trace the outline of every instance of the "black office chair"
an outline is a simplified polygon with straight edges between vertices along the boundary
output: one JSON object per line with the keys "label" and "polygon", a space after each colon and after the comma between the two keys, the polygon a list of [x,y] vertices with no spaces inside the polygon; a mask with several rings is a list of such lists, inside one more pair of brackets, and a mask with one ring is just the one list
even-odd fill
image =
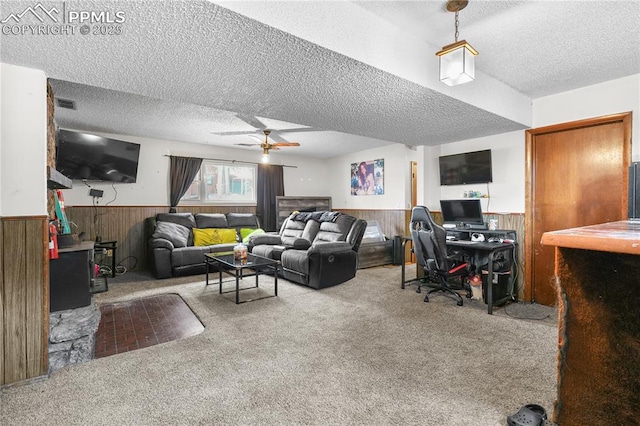
{"label": "black office chair", "polygon": [[[435,223],[428,209],[423,206],[415,206],[412,210],[410,225],[413,248],[418,266],[423,268],[426,275],[427,283],[419,283],[416,292],[420,293],[422,287],[429,287],[424,299],[425,303],[429,301],[429,295],[437,291],[441,291],[454,297],[458,306],[463,306],[463,298],[448,283],[448,278],[457,277],[461,280],[461,285],[467,292],[467,297],[471,297],[471,290],[467,279],[472,271],[470,262],[465,257],[463,252],[448,254],[446,243],[446,230],[441,226]],[[435,289],[429,282],[440,284]]]}

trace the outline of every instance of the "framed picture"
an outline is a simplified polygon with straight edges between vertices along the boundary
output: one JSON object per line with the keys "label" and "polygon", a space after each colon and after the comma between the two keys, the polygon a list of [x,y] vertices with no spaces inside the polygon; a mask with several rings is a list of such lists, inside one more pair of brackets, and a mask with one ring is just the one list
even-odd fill
{"label": "framed picture", "polygon": [[351,164],[351,195],[380,195],[384,194],[384,159],[377,159],[370,161],[365,161]]}

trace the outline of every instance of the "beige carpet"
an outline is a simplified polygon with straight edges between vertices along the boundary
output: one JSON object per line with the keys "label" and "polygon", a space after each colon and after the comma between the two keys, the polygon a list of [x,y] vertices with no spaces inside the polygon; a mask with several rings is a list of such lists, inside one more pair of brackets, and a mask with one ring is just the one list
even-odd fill
{"label": "beige carpet", "polygon": [[[527,403],[537,403],[550,410],[555,399],[557,330],[554,320],[532,321],[515,319],[506,315],[504,307],[496,309],[494,316],[486,315],[485,304],[465,299],[465,305],[459,308],[451,299],[435,294],[427,304],[413,289],[400,290],[400,267],[381,267],[360,270],[354,280],[319,292],[280,280],[278,297],[235,306],[232,293],[219,296],[217,286],[205,288],[202,275],[169,280],[109,284],[109,291],[95,296],[100,303],[174,292],[181,295],[207,328],[199,335],[61,369],[40,383],[6,389],[0,398],[0,425],[11,425],[294,424],[338,424],[505,425],[507,416]],[[265,295],[273,290],[265,277]],[[513,315],[519,305],[508,307]]]}

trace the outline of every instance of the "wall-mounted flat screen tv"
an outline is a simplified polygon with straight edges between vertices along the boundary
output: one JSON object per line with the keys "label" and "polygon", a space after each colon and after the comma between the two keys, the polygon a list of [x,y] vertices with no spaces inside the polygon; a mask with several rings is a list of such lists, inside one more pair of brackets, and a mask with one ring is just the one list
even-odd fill
{"label": "wall-mounted flat screen tv", "polygon": [[487,183],[492,182],[492,167],[491,150],[478,151],[444,156],[439,156],[440,185],[459,185],[468,184]]}
{"label": "wall-mounted flat screen tv", "polygon": [[56,169],[61,173],[71,179],[78,180],[136,183],[140,148],[139,144],[112,139],[86,133],[82,133],[64,130],[59,130],[57,136],[56,161]]}

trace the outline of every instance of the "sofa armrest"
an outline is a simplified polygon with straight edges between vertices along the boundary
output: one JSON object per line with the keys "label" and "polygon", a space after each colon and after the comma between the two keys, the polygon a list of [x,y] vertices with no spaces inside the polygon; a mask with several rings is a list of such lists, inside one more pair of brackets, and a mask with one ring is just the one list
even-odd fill
{"label": "sofa armrest", "polygon": [[172,276],[172,272],[171,255],[174,247],[172,243],[166,239],[159,238],[149,240],[149,253],[150,257],[149,259],[151,271],[156,278],[168,278]]}
{"label": "sofa armrest", "polygon": [[152,249],[160,248],[164,248],[169,250],[173,250],[174,246],[172,242],[166,239],[162,238],[156,238],[150,240],[150,244]]}
{"label": "sofa armrest", "polygon": [[282,244],[281,236],[277,234],[260,234],[250,237],[250,246],[265,245],[278,245]]}
{"label": "sofa armrest", "polygon": [[312,244],[308,251],[309,254],[318,253],[318,254],[333,253],[347,251],[352,251],[352,246],[348,242],[344,241],[336,241],[334,242],[321,242]]}

